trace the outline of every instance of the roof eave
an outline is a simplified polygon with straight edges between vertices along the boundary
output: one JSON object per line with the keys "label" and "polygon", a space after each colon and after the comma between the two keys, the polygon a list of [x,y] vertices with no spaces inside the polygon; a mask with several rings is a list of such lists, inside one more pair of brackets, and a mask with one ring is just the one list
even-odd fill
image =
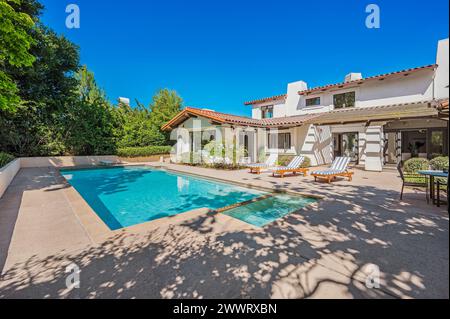
{"label": "roof eave", "polygon": [[325,92],[332,89],[341,88],[345,88],[349,86],[360,85],[370,81],[383,80],[388,77],[404,75],[408,75],[411,73],[415,73],[421,71],[432,69],[435,69],[439,66],[436,64],[432,64],[426,66],[409,69],[378,75],[373,76],[361,79],[348,82],[344,82],[333,84],[317,87],[308,90],[298,91],[298,95],[308,95],[314,93],[321,92]]}

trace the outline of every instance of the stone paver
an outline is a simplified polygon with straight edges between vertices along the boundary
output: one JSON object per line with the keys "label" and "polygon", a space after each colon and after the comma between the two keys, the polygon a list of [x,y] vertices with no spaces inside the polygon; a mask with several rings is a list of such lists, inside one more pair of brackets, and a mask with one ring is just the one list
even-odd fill
{"label": "stone paver", "polygon": [[[112,233],[110,237],[95,242],[78,217],[75,199],[70,196],[67,187],[52,169],[22,169],[0,202],[0,259],[3,270],[0,280],[0,298],[26,297],[34,298],[238,298],[449,298],[449,263],[448,214],[444,208],[437,208],[426,204],[424,193],[408,189],[403,202],[398,201],[400,185],[396,172],[375,173],[355,170],[354,181],[339,180],[331,184],[316,182],[310,177],[273,178],[267,174],[252,175],[244,171],[220,171],[179,165],[163,164],[168,169],[266,188],[289,190],[325,197],[316,204],[289,215],[263,228],[243,227],[238,223],[221,215],[197,212],[188,218],[175,218],[173,222],[160,221],[153,227],[138,225],[125,230]],[[65,287],[65,267],[73,261],[81,268],[81,288],[70,291]],[[374,264],[379,268],[381,289],[368,289],[365,284],[368,274],[374,274]]]}

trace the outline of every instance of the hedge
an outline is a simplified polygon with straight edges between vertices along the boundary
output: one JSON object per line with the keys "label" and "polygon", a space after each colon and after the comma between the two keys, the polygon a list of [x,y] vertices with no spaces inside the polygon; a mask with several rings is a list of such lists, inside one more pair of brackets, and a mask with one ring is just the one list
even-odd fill
{"label": "hedge", "polygon": [[13,160],[14,160],[14,156],[4,152],[0,152],[0,168],[4,166]]}
{"label": "hedge", "polygon": [[448,169],[449,167],[449,157],[443,156],[439,157],[437,157],[433,158],[430,162],[430,166],[434,169],[437,170],[441,170]]}
{"label": "hedge", "polygon": [[404,165],[404,170],[409,173],[415,173],[420,170],[425,170],[429,169],[429,161],[425,158],[411,158],[406,161]]}
{"label": "hedge", "polygon": [[119,148],[117,152],[117,155],[121,157],[142,157],[147,156],[158,155],[169,154],[171,150],[172,146],[149,146],[145,147],[133,147]]}

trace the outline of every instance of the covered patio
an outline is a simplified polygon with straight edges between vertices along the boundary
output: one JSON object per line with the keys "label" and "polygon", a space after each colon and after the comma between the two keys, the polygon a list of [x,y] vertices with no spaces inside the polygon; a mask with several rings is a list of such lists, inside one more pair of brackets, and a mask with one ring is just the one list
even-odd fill
{"label": "covered patio", "polygon": [[324,113],[308,122],[317,126],[328,126],[333,136],[333,146],[334,156],[349,156],[353,158],[353,162],[363,167],[367,170],[381,171],[385,165],[397,164],[412,157],[423,157],[429,159],[437,155],[448,155],[448,113],[447,117],[439,112],[437,108],[441,103],[436,101],[416,102],[357,108],[340,109]]}

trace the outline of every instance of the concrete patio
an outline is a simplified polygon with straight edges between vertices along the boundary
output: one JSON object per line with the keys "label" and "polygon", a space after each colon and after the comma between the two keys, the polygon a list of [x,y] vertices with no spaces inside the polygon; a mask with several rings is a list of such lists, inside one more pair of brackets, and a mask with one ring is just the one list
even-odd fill
{"label": "concrete patio", "polygon": [[[342,179],[330,184],[315,182],[313,178],[296,176],[279,179],[266,174],[252,175],[244,171],[223,171],[168,164],[162,164],[169,169],[267,188],[279,189],[324,196],[317,204],[289,215],[263,228],[247,227],[220,214],[201,212],[154,223],[152,227],[136,226],[113,233],[107,238],[93,236],[76,212],[83,204],[68,196],[70,188],[53,168],[27,168],[20,171],[5,194],[0,200],[0,266],[2,273],[0,280],[0,298],[449,298],[449,221],[446,207],[439,208],[426,204],[424,192],[407,189],[403,202],[399,201],[400,180],[394,170],[380,173],[356,170],[352,183]],[[66,285],[66,265],[76,263],[81,269],[81,285],[79,289],[67,290]],[[381,287],[368,289],[365,283],[372,264],[380,267]]]}

